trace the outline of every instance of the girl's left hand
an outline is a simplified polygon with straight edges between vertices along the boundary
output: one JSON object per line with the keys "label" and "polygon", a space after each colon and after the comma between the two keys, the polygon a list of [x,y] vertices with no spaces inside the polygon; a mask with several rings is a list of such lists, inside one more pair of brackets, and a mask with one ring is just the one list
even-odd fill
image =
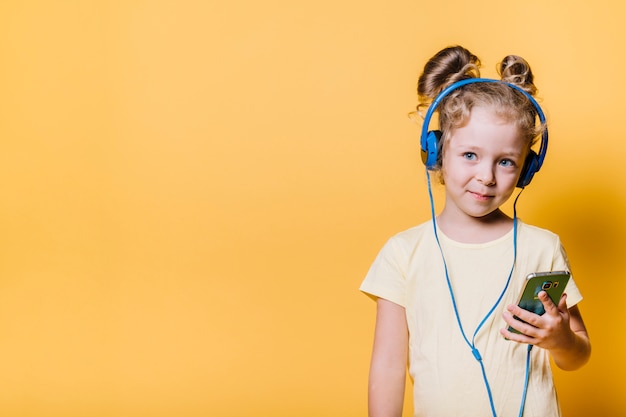
{"label": "girl's left hand", "polygon": [[[545,291],[540,291],[538,296],[545,309],[545,313],[541,316],[528,311],[516,305],[509,305],[503,313],[503,317],[507,324],[522,333],[519,334],[511,332],[506,328],[501,330],[501,334],[506,338],[515,342],[534,345],[548,350],[559,349],[567,349],[574,341],[575,335],[570,326],[570,314],[567,307],[566,300],[566,294],[563,295],[556,306]],[[512,316],[518,316],[523,322],[516,319]]]}

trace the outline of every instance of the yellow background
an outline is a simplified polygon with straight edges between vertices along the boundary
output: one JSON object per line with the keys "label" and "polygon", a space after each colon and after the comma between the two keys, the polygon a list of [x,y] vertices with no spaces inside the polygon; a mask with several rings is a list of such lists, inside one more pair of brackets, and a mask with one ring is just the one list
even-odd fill
{"label": "yellow background", "polygon": [[525,220],[561,234],[585,300],[581,305],[595,348],[591,362],[579,372],[555,374],[565,416],[614,416],[626,414],[624,279],[625,240],[626,126],[624,122],[626,7],[613,0],[555,2],[536,0],[520,3],[489,0],[473,6],[468,1],[293,1],[5,0],[0,3],[0,376],[0,416],[365,416],[368,366],[375,304],[356,290],[375,255],[388,236],[429,218],[423,168],[418,158],[418,129],[405,115],[416,106],[415,80],[426,59],[442,47],[460,42],[482,58],[484,76],[495,76],[495,63],[510,52],[524,56],[533,66],[542,103],[550,121],[551,139],[546,165],[520,199],[519,214]]}

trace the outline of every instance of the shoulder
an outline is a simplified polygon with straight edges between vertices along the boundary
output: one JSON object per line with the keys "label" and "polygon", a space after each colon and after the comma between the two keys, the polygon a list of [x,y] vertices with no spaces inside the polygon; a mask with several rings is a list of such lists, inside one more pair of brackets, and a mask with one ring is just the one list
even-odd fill
{"label": "shoulder", "polygon": [[559,235],[549,230],[519,222],[518,231],[518,247],[520,250],[519,255],[535,259],[541,261],[543,268],[550,267],[550,269],[569,269],[567,256]]}
{"label": "shoulder", "polygon": [[537,244],[541,244],[541,243],[554,245],[555,244],[560,243],[560,237],[555,233],[547,229],[542,228],[528,224],[518,220],[519,224],[518,227],[519,239],[525,241],[529,240]]}
{"label": "shoulder", "polygon": [[428,221],[421,224],[397,233],[389,238],[379,253],[379,257],[394,259],[399,263],[403,264],[413,257],[418,248],[422,248],[425,246],[432,246],[425,244],[435,242],[432,222]]}
{"label": "shoulder", "polygon": [[432,221],[427,221],[423,223],[400,232],[391,237],[390,241],[398,242],[400,244],[406,244],[413,245],[418,242],[433,235],[433,226]]}
{"label": "shoulder", "polygon": [[407,280],[411,275],[411,267],[417,259],[425,256],[423,248],[437,246],[424,243],[431,241],[434,242],[432,222],[427,222],[398,233],[389,238],[378,254],[361,285],[360,290],[372,296],[385,299],[393,302],[401,306],[406,306],[406,290]]}
{"label": "shoulder", "polygon": [[397,253],[407,255],[415,251],[416,248],[423,246],[425,242],[434,242],[434,235],[433,226],[431,221],[428,221],[421,224],[397,233],[388,239],[385,246],[388,250],[392,250]]}

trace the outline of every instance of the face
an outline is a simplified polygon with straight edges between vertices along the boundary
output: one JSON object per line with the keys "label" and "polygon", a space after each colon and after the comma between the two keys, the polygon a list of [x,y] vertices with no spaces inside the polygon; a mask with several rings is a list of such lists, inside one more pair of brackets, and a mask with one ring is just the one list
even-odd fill
{"label": "face", "polygon": [[497,211],[499,207],[508,200],[515,188],[528,150],[528,145],[515,124],[502,120],[490,107],[474,107],[471,112],[469,120],[465,125],[454,130],[444,145],[442,165],[442,173],[446,191],[446,204],[442,215],[453,215],[459,218],[484,218]]}

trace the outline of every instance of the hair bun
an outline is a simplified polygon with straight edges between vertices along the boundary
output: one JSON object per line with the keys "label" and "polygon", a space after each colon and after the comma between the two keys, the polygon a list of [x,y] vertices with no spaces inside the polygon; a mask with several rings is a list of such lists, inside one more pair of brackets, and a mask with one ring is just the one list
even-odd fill
{"label": "hair bun", "polygon": [[498,66],[497,70],[501,77],[502,81],[515,85],[521,88],[531,95],[536,95],[537,89],[533,82],[534,80],[534,76],[527,61],[520,57],[515,55],[509,55],[504,58]]}
{"label": "hair bun", "polygon": [[480,73],[479,68],[481,64],[479,58],[466,49],[460,46],[452,46],[444,49],[439,52],[428,61],[424,67],[424,69],[418,80],[418,93],[419,101],[424,104],[429,102],[448,86],[463,79],[480,77]]}

